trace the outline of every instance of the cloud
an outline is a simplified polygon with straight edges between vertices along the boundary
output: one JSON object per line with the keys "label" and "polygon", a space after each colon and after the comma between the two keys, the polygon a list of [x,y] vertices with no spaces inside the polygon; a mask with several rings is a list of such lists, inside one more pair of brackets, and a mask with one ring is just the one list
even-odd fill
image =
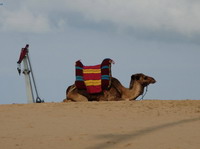
{"label": "cloud", "polygon": [[37,14],[38,15],[33,15],[35,14],[31,12],[26,9],[20,9],[22,10],[14,11],[9,11],[5,10],[1,12],[0,26],[0,30],[3,31],[9,31],[26,32],[32,32],[36,33],[47,32],[50,30],[50,25],[48,21],[50,21],[45,16]]}
{"label": "cloud", "polygon": [[[114,27],[121,31],[131,30],[135,31],[148,32],[152,32],[154,33],[159,32],[163,33],[167,32],[174,33],[189,37],[194,36],[200,34],[200,1],[196,0],[175,0],[171,1],[167,0],[139,0],[141,1],[135,0],[90,0],[67,0],[47,1],[31,0],[27,1],[21,0],[21,4],[20,9],[23,9],[15,12],[9,11],[2,17],[5,17],[3,25],[4,28],[9,28],[14,30],[19,29],[27,31],[31,30],[37,32],[48,31],[54,29],[58,29],[68,27],[67,24],[70,24],[70,20],[72,15],[74,23],[82,23],[89,22],[92,24],[103,24],[107,23],[111,24],[111,28]],[[81,24],[77,26],[81,28]]]}
{"label": "cloud", "polygon": [[88,0],[84,1],[78,0],[68,1],[68,4],[66,4],[70,10],[80,12],[83,16],[89,20],[92,20],[96,22],[107,21],[111,22],[117,26],[124,29],[131,28],[136,30],[140,30],[161,31],[165,31],[176,32],[185,35],[189,35],[189,36],[193,34],[200,33],[200,26],[198,25],[200,22],[200,2],[194,0],[190,1],[184,0],[176,0],[172,1],[164,0],[142,0],[138,1],[136,0],[132,1],[128,0],[92,0],[94,1]]}

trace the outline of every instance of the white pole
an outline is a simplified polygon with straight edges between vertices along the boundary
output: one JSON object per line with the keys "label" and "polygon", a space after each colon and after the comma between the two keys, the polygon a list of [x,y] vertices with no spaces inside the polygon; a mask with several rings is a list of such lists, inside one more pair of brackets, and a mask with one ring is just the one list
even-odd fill
{"label": "white pole", "polygon": [[[36,85],[36,83],[34,77],[32,68],[29,55],[29,51],[28,49],[29,45],[28,44],[24,47],[26,48],[22,48],[19,59],[17,62],[18,63],[18,67],[17,69],[20,76],[21,70],[21,69],[20,65],[23,60],[24,66],[23,74],[25,75],[25,81],[26,89],[27,99],[28,103],[41,103],[45,101],[43,99],[42,101],[39,97],[38,92]],[[33,83],[36,94],[37,97],[35,101],[34,96],[32,85],[32,81],[33,81]],[[32,76],[32,80],[31,79]]]}
{"label": "white pole", "polygon": [[32,87],[30,75],[29,75],[31,71],[30,70],[28,64],[28,62],[27,55],[26,55],[23,60],[24,65],[24,69],[23,72],[25,76],[25,81],[26,89],[27,99],[28,103],[34,103],[35,101],[34,100],[34,96]]}
{"label": "white pole", "polygon": [[33,83],[36,95],[36,101],[34,102],[39,103],[44,102],[44,101],[40,99],[36,85],[35,78],[34,77],[33,70],[31,64],[30,58],[28,54],[28,52],[26,57],[27,57],[28,64],[32,78]]}

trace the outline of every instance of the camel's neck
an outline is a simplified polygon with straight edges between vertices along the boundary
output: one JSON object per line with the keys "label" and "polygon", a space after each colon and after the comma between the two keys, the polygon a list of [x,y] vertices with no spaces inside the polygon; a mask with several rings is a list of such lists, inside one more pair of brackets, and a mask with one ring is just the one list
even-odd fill
{"label": "camel's neck", "polygon": [[122,99],[127,100],[134,100],[143,93],[144,89],[144,87],[139,83],[137,81],[131,80],[131,88],[127,88],[122,85],[117,79],[113,78],[112,79],[112,83],[115,88],[120,92],[121,96]]}
{"label": "camel's neck", "polygon": [[139,96],[143,94],[144,88],[141,84],[136,81],[134,81],[132,87],[133,88],[126,88],[122,86],[121,85],[122,94],[122,98],[126,100],[134,100]]}

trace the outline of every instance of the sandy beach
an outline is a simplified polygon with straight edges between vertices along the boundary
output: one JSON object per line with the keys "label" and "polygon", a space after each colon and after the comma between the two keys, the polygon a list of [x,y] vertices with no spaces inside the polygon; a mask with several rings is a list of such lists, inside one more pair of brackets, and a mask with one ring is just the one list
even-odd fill
{"label": "sandy beach", "polygon": [[20,104],[0,105],[0,148],[3,149],[200,149],[200,101],[196,100],[142,100],[144,101],[114,102],[98,102],[68,103],[49,103],[27,104]]}

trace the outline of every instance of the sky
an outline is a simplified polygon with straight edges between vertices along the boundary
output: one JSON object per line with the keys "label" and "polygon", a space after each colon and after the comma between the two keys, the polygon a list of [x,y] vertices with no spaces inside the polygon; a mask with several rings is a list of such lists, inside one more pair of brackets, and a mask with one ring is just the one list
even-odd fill
{"label": "sky", "polygon": [[112,75],[120,80],[125,87],[129,86],[131,75],[137,73],[142,73],[153,77],[157,80],[156,84],[150,85],[147,93],[144,99],[175,100],[182,100],[189,99],[200,100],[200,68],[200,8],[200,1],[196,0],[175,0],[171,1],[167,0],[91,0],[53,0],[49,1],[45,0],[0,0],[0,100],[0,104],[27,103],[24,75],[18,75],[17,68],[17,62],[21,50],[26,44],[30,44],[29,53],[40,98],[45,100],[45,102],[61,102],[65,97],[66,88],[75,82],[75,62],[80,59],[84,65],[93,65],[100,64],[104,58],[111,58],[116,62],[112,67]]}

